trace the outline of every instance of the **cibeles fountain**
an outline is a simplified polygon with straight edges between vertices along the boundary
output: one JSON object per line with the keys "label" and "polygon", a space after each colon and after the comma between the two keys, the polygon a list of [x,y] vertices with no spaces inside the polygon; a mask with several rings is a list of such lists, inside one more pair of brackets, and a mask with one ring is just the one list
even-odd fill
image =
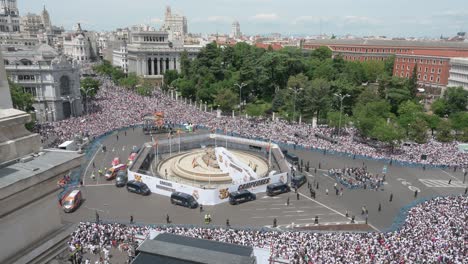
{"label": "cibeles fountain", "polygon": [[165,179],[192,185],[201,185],[207,188],[215,188],[221,186],[241,183],[262,178],[268,174],[269,168],[267,159],[249,152],[238,150],[229,150],[223,147],[208,147],[206,148],[196,149],[183,153],[175,155],[160,162],[157,168],[158,174],[164,176]]}
{"label": "cibeles fountain", "polygon": [[187,131],[173,139],[169,138],[145,143],[137,155],[136,159],[128,169],[128,179],[142,182],[146,184],[152,193],[168,196],[175,192],[180,192],[191,194],[201,205],[212,205],[227,202],[230,193],[242,190],[248,190],[254,193],[265,192],[268,184],[280,182],[288,182],[290,174],[290,168],[279,146],[271,142],[242,138],[223,134]]}

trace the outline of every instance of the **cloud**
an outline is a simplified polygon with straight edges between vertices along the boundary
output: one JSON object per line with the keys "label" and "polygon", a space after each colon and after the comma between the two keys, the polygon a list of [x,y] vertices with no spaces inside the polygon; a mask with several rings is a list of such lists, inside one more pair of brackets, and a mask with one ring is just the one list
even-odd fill
{"label": "cloud", "polygon": [[207,21],[210,22],[232,22],[233,20],[232,18],[225,16],[211,16],[207,18]]}
{"label": "cloud", "polygon": [[279,19],[279,16],[275,13],[260,13],[251,17],[251,20],[264,21],[274,21]]}
{"label": "cloud", "polygon": [[351,24],[377,24],[381,22],[377,19],[364,16],[345,16],[344,19],[344,23]]}
{"label": "cloud", "polygon": [[162,19],[158,18],[151,18],[150,21],[152,23],[159,24],[164,22]]}

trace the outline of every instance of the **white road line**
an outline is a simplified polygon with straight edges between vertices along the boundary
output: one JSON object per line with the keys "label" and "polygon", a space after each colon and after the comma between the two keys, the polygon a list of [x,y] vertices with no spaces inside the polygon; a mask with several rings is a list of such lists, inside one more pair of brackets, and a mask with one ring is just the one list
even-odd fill
{"label": "white road line", "polygon": [[108,184],[100,184],[88,185],[85,187],[94,187],[103,186],[107,186],[116,185],[114,184],[110,183]]}
{"label": "white road line", "polygon": [[332,208],[325,205],[311,198],[310,198],[307,196],[299,192],[298,192],[299,194],[307,199],[308,199],[326,208],[344,217],[346,217],[345,215]]}
{"label": "white road line", "polygon": [[122,149],[122,151],[125,151],[125,146],[123,146]]}
{"label": "white road line", "polygon": [[266,218],[262,216],[256,216],[254,217],[250,217],[255,219],[259,218],[258,219],[262,218]]}
{"label": "white road line", "polygon": [[112,148],[112,152],[116,151],[115,150],[115,148]]}
{"label": "white road line", "polygon": [[295,214],[291,215],[281,215],[284,217],[300,217],[309,216],[309,214],[304,214],[300,215]]}
{"label": "white road line", "polygon": [[[83,177],[82,175],[83,181],[83,186],[85,186],[85,180],[89,166],[91,165],[94,160],[96,156],[99,151],[99,149],[98,149],[91,160],[88,164],[88,165],[85,170]],[[99,148],[103,147],[102,146],[101,144]]]}
{"label": "white road line", "polygon": [[283,211],[283,213],[301,213],[305,211],[297,210],[295,211]]}
{"label": "white road line", "polygon": [[262,210],[266,210],[266,208],[258,208],[254,210],[260,210],[258,211]]}
{"label": "white road line", "polygon": [[268,208],[271,210],[280,210],[282,208]]}
{"label": "white road line", "polygon": [[460,180],[458,178],[445,171],[441,169],[438,170],[440,170],[451,177],[457,180]]}

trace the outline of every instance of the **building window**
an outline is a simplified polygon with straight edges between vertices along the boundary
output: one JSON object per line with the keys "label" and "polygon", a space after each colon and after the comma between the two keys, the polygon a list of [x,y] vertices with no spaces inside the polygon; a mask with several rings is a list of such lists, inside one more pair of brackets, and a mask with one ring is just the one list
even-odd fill
{"label": "building window", "polygon": [[427,75],[424,75],[424,80],[427,80]]}
{"label": "building window", "polygon": [[423,72],[427,72],[428,71],[428,67],[425,67],[425,71]]}
{"label": "building window", "polygon": [[439,75],[441,73],[441,69],[439,67],[438,72]]}
{"label": "building window", "polygon": [[431,68],[431,73],[434,73],[435,71],[435,69],[433,68]]}
{"label": "building window", "polygon": [[409,77],[409,73],[407,71],[406,75],[407,79]]}
{"label": "building window", "polygon": [[437,77],[437,83],[440,83],[440,77]]}
{"label": "building window", "polygon": [[407,66],[407,70],[410,70],[410,66],[408,64]]}
{"label": "building window", "polygon": [[396,68],[397,69],[399,69],[399,65],[397,63]]}
{"label": "building window", "polygon": [[418,74],[418,80],[421,79],[421,74]]}
{"label": "building window", "polygon": [[434,78],[432,77],[434,76],[430,76],[430,81],[433,81]]}
{"label": "building window", "polygon": [[403,77],[404,76],[404,72],[401,72],[400,75],[400,77]]}
{"label": "building window", "polygon": [[36,92],[36,88],[34,87],[24,87],[23,90],[25,93],[28,93],[35,97],[37,96]]}
{"label": "building window", "polygon": [[395,76],[398,76],[398,71],[396,71],[395,74]]}
{"label": "building window", "polygon": [[420,67],[419,65],[418,71],[420,72],[422,69],[421,65]]}
{"label": "building window", "polygon": [[71,91],[70,90],[70,80],[68,76],[65,75],[60,78],[60,87],[61,95],[69,95]]}

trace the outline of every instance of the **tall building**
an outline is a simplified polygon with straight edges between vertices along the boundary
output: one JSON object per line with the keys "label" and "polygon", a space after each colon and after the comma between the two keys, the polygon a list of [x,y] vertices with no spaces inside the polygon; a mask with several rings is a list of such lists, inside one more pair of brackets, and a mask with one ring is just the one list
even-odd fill
{"label": "tall building", "polygon": [[468,58],[453,58],[451,59],[450,60],[450,65],[451,67],[449,73],[448,83],[447,87],[461,86],[466,90],[468,90]]}
{"label": "tall building", "polygon": [[232,24],[231,35],[231,37],[236,38],[240,38],[242,36],[241,33],[240,29],[240,25],[238,21],[234,21]]}
{"label": "tall building", "polygon": [[169,34],[169,40],[172,41],[179,40],[183,40],[185,36],[188,32],[187,20],[185,16],[182,16],[178,14],[173,14],[170,6],[167,6],[166,8],[164,24],[162,28],[164,30],[168,32]]}
{"label": "tall building", "polygon": [[45,6],[44,6],[43,10],[40,15],[29,13],[25,15],[20,18],[20,31],[23,32],[28,33],[31,35],[35,35],[42,32],[50,32],[52,31],[52,27],[49,14],[47,10],[46,11]]}
{"label": "tall building", "polygon": [[19,13],[16,0],[0,0],[0,32],[19,32],[20,30],[20,20]]}

